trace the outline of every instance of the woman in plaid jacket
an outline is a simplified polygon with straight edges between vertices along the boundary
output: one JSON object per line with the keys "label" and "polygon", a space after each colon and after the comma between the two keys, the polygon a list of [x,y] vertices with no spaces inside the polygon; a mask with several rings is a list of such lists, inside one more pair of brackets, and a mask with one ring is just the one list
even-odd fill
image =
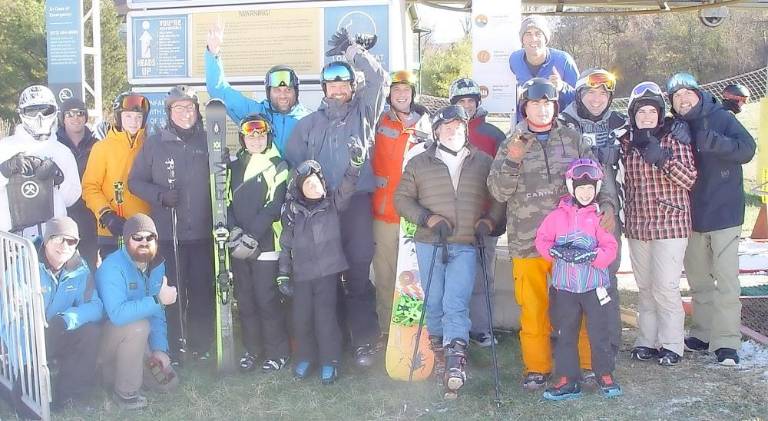
{"label": "woman in plaid jacket", "polygon": [[691,223],[689,193],[697,176],[689,136],[674,136],[670,133],[673,120],[665,117],[665,104],[659,86],[651,82],[642,82],[633,89],[628,109],[630,128],[620,139],[625,169],[626,222],[625,233],[628,238],[632,265],[639,291],[639,331],[631,356],[638,360],[658,360],[659,364],[667,366],[678,364],[684,348],[684,313],[681,303],[679,284]]}

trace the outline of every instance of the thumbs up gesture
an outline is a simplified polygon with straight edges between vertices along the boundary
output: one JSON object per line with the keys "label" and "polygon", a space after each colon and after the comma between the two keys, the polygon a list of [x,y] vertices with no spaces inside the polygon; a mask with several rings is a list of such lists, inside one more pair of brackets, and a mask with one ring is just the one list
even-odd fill
{"label": "thumbs up gesture", "polygon": [[556,67],[552,67],[552,73],[549,77],[550,82],[552,82],[555,86],[557,90],[558,91],[562,91],[564,82],[563,81]]}
{"label": "thumbs up gesture", "polygon": [[169,305],[175,303],[177,298],[177,288],[174,286],[168,286],[167,281],[167,277],[164,276],[162,284],[160,290],[157,295],[158,299],[162,305]]}

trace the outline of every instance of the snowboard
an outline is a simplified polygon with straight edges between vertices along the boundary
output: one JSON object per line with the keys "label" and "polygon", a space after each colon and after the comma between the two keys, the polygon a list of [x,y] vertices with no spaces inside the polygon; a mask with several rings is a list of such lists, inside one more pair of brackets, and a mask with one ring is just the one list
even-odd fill
{"label": "snowboard", "polygon": [[[434,355],[429,345],[429,335],[425,325],[422,330],[415,359],[413,359],[413,352],[416,341],[418,325],[424,304],[424,296],[420,283],[420,274],[416,255],[414,237],[417,226],[401,217],[400,225],[399,244],[392,314],[386,352],[386,369],[389,376],[394,379],[408,381],[411,369],[413,366],[413,380],[425,380],[431,375],[434,364]],[[413,146],[406,154],[403,163],[403,169],[411,158],[425,150],[425,142]]]}
{"label": "snowboard", "polygon": [[225,105],[221,100],[212,99],[205,105],[206,115],[205,124],[208,147],[213,227],[214,253],[214,269],[216,296],[216,342],[217,370],[221,375],[235,372],[235,356],[234,333],[232,313],[233,291],[233,281],[227,245],[229,234],[226,218],[229,195],[229,181],[228,164],[229,160],[226,147],[226,110]]}

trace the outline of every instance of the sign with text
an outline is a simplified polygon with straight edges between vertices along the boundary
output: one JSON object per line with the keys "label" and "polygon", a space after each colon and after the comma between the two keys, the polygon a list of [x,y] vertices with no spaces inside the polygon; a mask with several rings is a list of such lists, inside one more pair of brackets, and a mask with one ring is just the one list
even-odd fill
{"label": "sign with text", "polygon": [[82,24],[82,0],[47,0],[45,4],[46,31],[47,37],[47,62],[48,86],[54,93],[59,104],[72,97],[84,98],[82,49],[83,45]]}

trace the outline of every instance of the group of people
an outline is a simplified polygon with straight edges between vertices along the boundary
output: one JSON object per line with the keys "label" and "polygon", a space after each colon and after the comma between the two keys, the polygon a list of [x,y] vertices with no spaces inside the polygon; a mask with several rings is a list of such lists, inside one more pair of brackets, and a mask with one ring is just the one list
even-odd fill
{"label": "group of people", "polygon": [[[323,385],[336,381],[346,344],[357,367],[371,367],[387,341],[395,285],[400,218],[418,225],[414,238],[422,281],[432,282],[424,306],[430,345],[436,356],[435,377],[449,391],[456,392],[465,384],[469,343],[487,347],[496,341],[489,323],[484,277],[492,269],[498,236],[507,231],[516,299],[521,308],[520,339],[525,389],[545,389],[547,400],[580,397],[582,384],[594,384],[606,397],[622,394],[613,374],[621,336],[616,278],[623,235],[629,240],[631,261],[640,293],[638,334],[631,358],[676,365],[686,349],[714,352],[721,364],[738,364],[740,314],[737,249],[744,208],[741,166],[753,158],[756,143],[734,116],[744,101],[735,97],[731,113],[688,74],[678,73],[667,82],[670,116],[660,86],[648,81],[633,88],[627,116],[610,109],[617,78],[602,68],[579,73],[569,54],[546,46],[552,35],[543,17],[530,16],[521,23],[522,48],[509,58],[519,84],[517,125],[506,135],[487,121],[479,85],[464,77],[450,85],[449,104],[432,115],[417,102],[416,77],[406,69],[388,74],[368,51],[372,41],[339,29],[325,55],[336,58],[321,70],[324,97],[314,113],[299,102],[299,77],[287,66],[273,66],[265,76],[266,100],[256,102],[227,83],[220,55],[224,33],[218,26],[210,29],[204,55],[207,93],[224,101],[230,118],[238,124],[239,148],[230,164],[229,245],[244,351],[238,363],[242,372],[282,370],[291,361],[294,377],[305,379],[316,369]],[[214,331],[213,239],[207,141],[197,97],[189,86],[174,87],[165,99],[167,125],[148,138],[145,126],[150,104],[146,97],[130,91],[119,95],[113,104],[115,123],[100,141],[87,126],[87,110],[81,99],[66,100],[59,109],[51,91],[41,85],[24,90],[18,103],[21,122],[13,135],[0,141],[0,228],[38,240],[46,306],[48,355],[60,368],[53,387],[54,407],[84,398],[99,372],[122,408],[142,408],[148,404],[140,390],[170,390],[179,383],[177,369],[187,360],[209,360]],[[51,192],[50,219],[30,223],[11,190],[21,176],[37,180]],[[679,280],[684,266],[693,294],[694,318],[689,338],[684,336]]]}

